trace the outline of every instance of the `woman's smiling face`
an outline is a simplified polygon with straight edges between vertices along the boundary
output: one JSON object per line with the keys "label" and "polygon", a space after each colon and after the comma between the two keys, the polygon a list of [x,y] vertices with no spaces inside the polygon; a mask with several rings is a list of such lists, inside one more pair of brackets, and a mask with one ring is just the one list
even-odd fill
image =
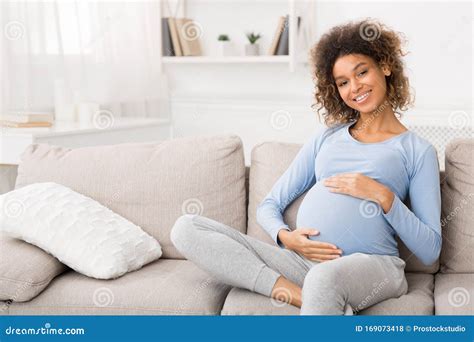
{"label": "woman's smiling face", "polygon": [[374,111],[385,101],[387,92],[385,76],[390,75],[390,71],[385,68],[379,67],[372,58],[361,54],[350,54],[338,58],[335,63],[333,69],[333,76],[335,80],[337,88],[342,99],[349,107],[362,113],[369,113]]}

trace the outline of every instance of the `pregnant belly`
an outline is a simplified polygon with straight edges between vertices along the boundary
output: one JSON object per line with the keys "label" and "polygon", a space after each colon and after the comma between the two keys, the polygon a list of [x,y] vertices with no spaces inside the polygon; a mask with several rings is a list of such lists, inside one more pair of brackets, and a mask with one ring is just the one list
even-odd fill
{"label": "pregnant belly", "polygon": [[319,231],[320,235],[310,236],[310,239],[320,241],[333,243],[343,250],[343,256],[358,252],[372,254],[399,255],[393,229],[383,216],[381,207],[374,202],[364,200],[347,195],[330,192],[328,187],[324,186],[322,182],[317,182],[307,193],[298,211],[297,218],[297,228],[313,228]]}

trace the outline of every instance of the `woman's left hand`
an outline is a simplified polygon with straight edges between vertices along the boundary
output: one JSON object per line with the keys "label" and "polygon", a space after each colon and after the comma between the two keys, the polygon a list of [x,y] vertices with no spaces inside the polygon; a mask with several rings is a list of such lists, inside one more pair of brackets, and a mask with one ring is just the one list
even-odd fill
{"label": "woman's left hand", "polygon": [[389,211],[392,205],[394,198],[393,192],[386,186],[365,175],[358,173],[344,173],[329,177],[323,181],[324,185],[330,188],[331,192],[346,194],[359,198],[376,202],[376,203],[380,204],[385,214]]}

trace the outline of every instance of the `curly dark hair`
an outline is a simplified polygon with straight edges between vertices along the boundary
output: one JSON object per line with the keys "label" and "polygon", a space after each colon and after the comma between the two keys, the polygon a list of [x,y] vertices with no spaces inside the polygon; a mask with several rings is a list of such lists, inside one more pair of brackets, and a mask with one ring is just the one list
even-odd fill
{"label": "curly dark hair", "polygon": [[324,119],[326,125],[331,126],[350,122],[359,118],[360,113],[346,105],[340,96],[333,75],[333,68],[337,58],[351,54],[361,54],[372,58],[379,66],[385,65],[391,69],[391,76],[386,76],[387,92],[387,100],[395,113],[401,115],[398,110],[405,111],[413,104],[414,98],[410,93],[409,79],[404,75],[404,68],[402,59],[407,53],[402,50],[402,46],[406,41],[403,34],[389,29],[378,21],[368,19],[356,22],[352,22],[334,27],[320,38],[311,50],[310,58],[313,69],[312,73],[315,84],[315,102],[311,107],[317,109],[317,114]]}

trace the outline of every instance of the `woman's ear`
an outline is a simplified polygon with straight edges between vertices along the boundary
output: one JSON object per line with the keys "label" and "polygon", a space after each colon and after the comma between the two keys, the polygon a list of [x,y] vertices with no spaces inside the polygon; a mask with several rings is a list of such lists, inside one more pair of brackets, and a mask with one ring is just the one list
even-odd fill
{"label": "woman's ear", "polygon": [[389,67],[387,65],[383,64],[381,67],[382,71],[383,72],[385,76],[389,76],[391,75],[391,71]]}

